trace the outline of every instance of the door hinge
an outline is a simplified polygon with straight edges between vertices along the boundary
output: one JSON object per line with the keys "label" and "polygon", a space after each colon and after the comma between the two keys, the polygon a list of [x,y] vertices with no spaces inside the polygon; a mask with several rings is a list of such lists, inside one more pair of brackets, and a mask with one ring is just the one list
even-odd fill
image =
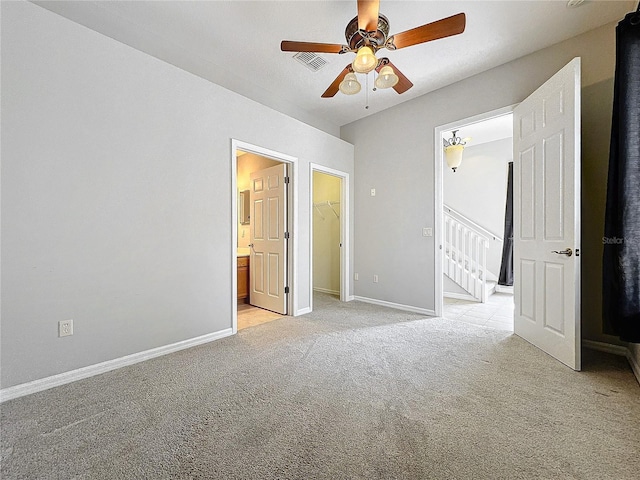
{"label": "door hinge", "polygon": [[290,182],[290,178],[291,177],[288,176],[284,177],[284,182],[285,184],[289,184]]}
{"label": "door hinge", "polygon": [[289,293],[289,288],[287,285],[284,290],[284,293],[287,294]]}
{"label": "door hinge", "polygon": [[284,237],[285,239],[289,239],[290,237],[290,236],[289,232],[285,232]]}

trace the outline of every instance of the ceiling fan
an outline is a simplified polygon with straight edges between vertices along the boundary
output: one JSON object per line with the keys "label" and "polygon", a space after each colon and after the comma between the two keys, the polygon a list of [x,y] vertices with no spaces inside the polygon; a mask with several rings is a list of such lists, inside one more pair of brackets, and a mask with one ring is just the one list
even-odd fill
{"label": "ceiling fan", "polygon": [[346,45],[322,43],[289,41],[281,41],[281,50],[289,52],[345,53],[352,52],[357,54],[353,62],[347,65],[323,94],[323,98],[333,97],[339,91],[346,94],[354,94],[359,92],[361,87],[354,73],[368,73],[375,69],[379,73],[375,82],[376,88],[386,88],[393,87],[398,94],[402,94],[414,85],[385,57],[378,59],[374,54],[381,49],[394,50],[462,33],[465,29],[466,20],[465,14],[461,13],[393,35],[389,36],[389,20],[379,12],[379,0],[357,0],[358,15],[348,23],[345,31]]}

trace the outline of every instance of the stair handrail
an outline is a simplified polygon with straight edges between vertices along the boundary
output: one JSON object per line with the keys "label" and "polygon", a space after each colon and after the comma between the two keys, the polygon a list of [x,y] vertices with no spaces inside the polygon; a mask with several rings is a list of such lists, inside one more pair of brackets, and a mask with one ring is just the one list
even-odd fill
{"label": "stair handrail", "polygon": [[454,209],[443,203],[443,208],[449,215],[466,224],[467,227],[470,227],[487,240],[487,243],[491,238],[495,241],[503,242],[503,238],[496,234],[488,230]]}

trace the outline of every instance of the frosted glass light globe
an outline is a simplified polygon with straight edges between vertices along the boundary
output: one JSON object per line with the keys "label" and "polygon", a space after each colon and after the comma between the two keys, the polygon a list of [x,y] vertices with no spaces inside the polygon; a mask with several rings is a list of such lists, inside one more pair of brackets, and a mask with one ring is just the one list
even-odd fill
{"label": "frosted glass light globe", "polygon": [[353,70],[358,73],[368,73],[375,69],[377,65],[378,61],[371,47],[367,46],[362,46],[358,51],[352,65]]}

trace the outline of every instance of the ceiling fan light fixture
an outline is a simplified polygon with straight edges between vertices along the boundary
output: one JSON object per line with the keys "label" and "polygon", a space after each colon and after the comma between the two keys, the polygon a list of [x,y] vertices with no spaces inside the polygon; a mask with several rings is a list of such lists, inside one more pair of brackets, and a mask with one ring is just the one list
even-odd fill
{"label": "ceiling fan light fixture", "polygon": [[355,58],[352,64],[353,70],[358,73],[368,73],[375,69],[378,63],[372,48],[368,46],[363,46],[359,48]]}
{"label": "ceiling fan light fixture", "polygon": [[357,94],[361,89],[361,85],[358,81],[354,73],[350,72],[345,76],[343,80],[339,85],[339,89],[342,93],[346,95],[350,95]]}
{"label": "ceiling fan light fixture", "polygon": [[399,77],[394,72],[392,67],[386,64],[380,71],[375,81],[375,87],[382,89],[394,87],[399,81]]}

